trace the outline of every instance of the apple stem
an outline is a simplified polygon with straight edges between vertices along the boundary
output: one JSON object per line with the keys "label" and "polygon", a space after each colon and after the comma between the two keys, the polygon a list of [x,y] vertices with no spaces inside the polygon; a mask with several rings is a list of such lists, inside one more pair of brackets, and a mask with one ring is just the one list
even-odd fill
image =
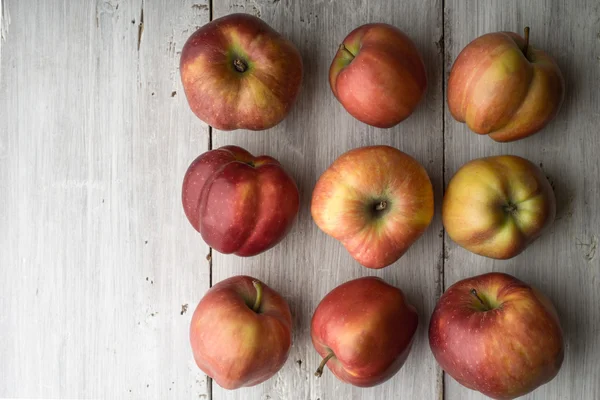
{"label": "apple stem", "polygon": [[236,70],[237,71],[241,73],[242,73],[246,71],[248,66],[247,65],[244,61],[238,58],[236,58],[233,62],[233,64]]}
{"label": "apple stem", "polygon": [[471,290],[471,294],[478,299],[483,306],[487,306],[486,305],[483,301],[478,295],[477,291],[473,288]]}
{"label": "apple stem", "polygon": [[527,57],[528,47],[529,47],[529,43],[530,27],[526,26],[524,29],[525,44],[523,52],[526,57]]}
{"label": "apple stem", "polygon": [[353,59],[355,57],[346,47],[343,43],[342,43],[339,48],[339,51],[345,52],[348,55]]}
{"label": "apple stem", "polygon": [[323,372],[323,370],[327,362],[333,357],[334,357],[334,353],[332,352],[331,352],[322,360],[317,370],[314,375],[317,377],[321,377]]}
{"label": "apple stem", "polygon": [[375,206],[375,210],[378,211],[382,211],[386,209],[387,207],[387,202],[385,201],[381,201]]}
{"label": "apple stem", "polygon": [[261,305],[263,292],[262,286],[260,282],[255,280],[254,282],[253,280],[253,284],[256,290],[256,299],[252,309],[254,312],[258,312]]}

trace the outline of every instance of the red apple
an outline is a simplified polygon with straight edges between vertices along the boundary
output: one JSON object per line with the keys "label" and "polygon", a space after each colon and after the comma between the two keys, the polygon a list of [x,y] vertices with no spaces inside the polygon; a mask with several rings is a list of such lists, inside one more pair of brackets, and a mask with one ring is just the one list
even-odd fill
{"label": "red apple", "polygon": [[283,169],[278,161],[268,156],[255,157],[242,148],[234,146],[226,146],[202,154],[190,164],[183,181],[182,194],[183,208],[188,219],[194,228],[200,232],[205,242],[214,249],[225,254],[234,253],[240,256],[252,256],[267,250],[281,241],[291,228],[299,209],[299,194],[295,182]]}
{"label": "red apple", "polygon": [[180,64],[181,79],[188,102],[193,112],[202,120],[213,127],[220,130],[248,129],[253,130],[262,130],[275,126],[286,117],[295,101],[300,88],[302,77],[302,59],[296,47],[259,18],[246,14],[232,14],[209,22],[192,34],[182,49]]}
{"label": "red apple", "polygon": [[505,155],[473,160],[462,166],[449,182],[443,201],[442,216],[444,226],[451,239],[471,252],[491,258],[502,259],[512,258],[520,253],[549,227],[554,220],[556,212],[556,203],[553,189],[541,169],[529,161],[520,157]]}
{"label": "red apple", "polygon": [[422,234],[430,223],[434,213],[433,188],[427,173],[421,164],[413,158],[397,149],[387,146],[370,146],[352,150],[339,157],[320,177],[313,192],[311,211],[314,221],[326,233],[340,241],[358,262],[367,268],[382,268],[396,262]]}
{"label": "red apple", "polygon": [[335,96],[349,113],[357,119],[372,126],[384,128],[392,127],[411,115],[423,97],[427,84],[425,68],[421,55],[409,37],[397,28],[383,23],[374,23],[360,26],[349,34],[340,46],[330,68],[329,75],[330,86]]}
{"label": "red apple", "polygon": [[430,347],[437,361],[446,372],[461,384],[495,399],[512,399],[527,394],[556,376],[562,364],[564,355],[563,335],[557,314],[549,299],[537,290],[514,277],[503,273],[489,273],[463,280],[453,285],[442,295],[432,315],[429,330]]}
{"label": "red apple", "polygon": [[511,32],[489,33],[474,40],[461,51],[451,70],[447,88],[447,95],[450,112],[457,121],[466,123],[471,130],[479,134],[487,134],[497,142],[506,142],[521,139],[539,131],[556,116],[564,98],[564,82],[560,69],[552,58],[541,50],[535,48],[529,44],[529,28],[525,28],[525,38]]}
{"label": "red apple", "polygon": [[321,376],[325,364],[341,380],[356,386],[365,387],[375,386],[387,380],[397,373],[407,359],[418,324],[418,316],[415,308],[407,302],[401,290],[375,277],[366,277],[347,282],[335,288],[320,302],[313,316],[311,326],[311,334],[313,345],[323,359],[315,375]]}
{"label": "red apple", "polygon": [[217,283],[207,292],[198,305],[193,315],[190,328],[190,339],[194,357],[199,368],[225,389],[234,389],[256,385],[268,379],[281,369],[287,359],[291,344],[292,321],[289,306],[279,294],[260,281],[247,276],[236,276]]}

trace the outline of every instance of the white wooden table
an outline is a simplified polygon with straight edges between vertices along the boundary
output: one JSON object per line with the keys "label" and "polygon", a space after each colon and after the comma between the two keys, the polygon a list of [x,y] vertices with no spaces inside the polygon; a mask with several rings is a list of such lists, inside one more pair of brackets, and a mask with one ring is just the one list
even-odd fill
{"label": "white wooden table", "polygon": [[[442,290],[459,279],[490,271],[505,271],[541,288],[557,306],[566,336],[566,359],[557,378],[526,397],[530,399],[600,399],[600,211],[600,3],[596,0],[476,1],[315,0],[161,0],[0,0],[0,398],[320,400],[350,399],[480,399],[484,397],[461,387],[436,365],[427,342],[428,319]],[[189,34],[212,18],[235,12],[255,13],[298,45],[305,62],[303,90],[289,117],[274,129],[261,132],[215,132],[192,115],[184,98],[178,71],[180,50]],[[435,186],[436,217],[426,233],[396,264],[378,272],[359,266],[339,243],[323,234],[310,219],[309,202],[316,179],[336,157],[349,149],[369,144],[390,144],[416,157],[427,169]],[[180,202],[180,184],[189,162],[201,152],[231,143],[278,158],[296,179],[301,192],[301,211],[293,230],[281,244],[261,256],[245,259],[212,253],[185,219]],[[473,134],[451,118],[445,103],[445,84],[453,60],[469,41],[484,33],[501,30],[521,31],[525,25],[531,26],[531,42],[554,56],[565,76],[568,91],[560,115],[542,133],[512,144],[500,144]],[[540,165],[555,185],[559,214],[552,229],[520,256],[508,261],[495,261],[467,253],[443,234],[439,208],[445,184],[460,165],[475,157],[515,153]],[[236,274],[249,274],[267,282],[290,302],[295,324],[293,347],[287,364],[274,378],[255,388],[224,392],[194,366],[188,339],[188,328],[193,308],[211,284]],[[402,370],[391,380],[376,388],[360,389],[338,382],[329,371],[319,380],[312,375],[320,359],[310,343],[309,322],[316,305],[329,290],[350,279],[373,274],[401,287],[419,310],[421,322],[412,353]],[[368,21],[392,23],[412,36],[426,61],[429,84],[426,98],[412,117],[391,130],[374,129],[353,119],[332,96],[327,79],[329,64],[340,42],[350,30]]]}

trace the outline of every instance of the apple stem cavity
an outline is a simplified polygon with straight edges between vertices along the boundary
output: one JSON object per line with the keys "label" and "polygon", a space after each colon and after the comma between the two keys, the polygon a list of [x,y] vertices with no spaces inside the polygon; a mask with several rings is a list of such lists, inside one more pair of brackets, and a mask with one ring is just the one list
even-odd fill
{"label": "apple stem cavity", "polygon": [[325,366],[328,361],[333,357],[334,357],[334,353],[332,352],[331,352],[322,360],[319,366],[314,375],[317,377],[321,377]]}
{"label": "apple stem cavity", "polygon": [[525,44],[523,52],[525,56],[526,57],[527,57],[528,47],[529,47],[529,43],[530,27],[528,27],[528,26],[524,28],[524,32]]}
{"label": "apple stem cavity", "polygon": [[514,204],[510,202],[504,207],[506,213],[513,215],[517,213],[518,207]]}
{"label": "apple stem cavity", "polygon": [[253,280],[253,286],[255,287],[256,291],[256,299],[252,309],[254,312],[258,313],[259,310],[261,305],[262,300],[263,290],[262,286],[260,282],[255,280],[254,282]]}
{"label": "apple stem cavity", "polygon": [[233,65],[236,70],[237,71],[241,73],[245,72],[247,70],[248,66],[244,61],[238,58],[237,58],[233,60]]}
{"label": "apple stem cavity", "polygon": [[477,298],[483,307],[487,308],[487,306],[484,302],[479,296],[476,290],[477,289],[472,288],[470,292],[473,296]]}
{"label": "apple stem cavity", "polygon": [[343,43],[342,43],[339,48],[340,49],[338,50],[343,52],[352,59],[355,58],[355,55],[351,53]]}

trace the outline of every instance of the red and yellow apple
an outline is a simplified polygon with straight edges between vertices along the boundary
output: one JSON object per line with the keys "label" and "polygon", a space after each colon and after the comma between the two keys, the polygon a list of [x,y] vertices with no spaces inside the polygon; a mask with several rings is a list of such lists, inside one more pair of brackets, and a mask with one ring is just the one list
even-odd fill
{"label": "red and yellow apple", "polygon": [[366,277],[347,282],[337,287],[324,297],[314,313],[311,324],[311,334],[313,345],[323,359],[315,375],[320,377],[325,365],[342,381],[361,387],[375,386],[389,379],[398,372],[408,357],[418,324],[418,315],[415,308],[407,302],[401,290],[375,277]]}
{"label": "red and yellow apple", "polygon": [[474,253],[496,259],[509,259],[519,254],[548,228],[554,220],[556,212],[556,203],[553,189],[541,169],[529,161],[518,156],[504,155],[473,160],[462,166],[449,182],[443,201],[442,216],[444,227],[451,239],[464,248]]}
{"label": "red and yellow apple", "polygon": [[283,169],[278,161],[268,156],[255,157],[244,149],[236,146],[226,146],[204,153],[194,160],[186,172],[182,187],[182,201],[185,214],[192,225],[199,232],[206,243],[217,251],[227,254],[232,253],[241,256],[252,256],[270,249],[283,239],[291,228],[299,209],[299,194],[295,182]]}
{"label": "red and yellow apple", "polygon": [[451,286],[442,296],[438,302],[431,318],[429,330],[430,347],[437,361],[446,372],[461,384],[495,399],[512,399],[527,394],[556,376],[563,362],[564,352],[563,336],[557,313],[549,299],[536,289],[509,275],[500,273],[490,273],[463,280]]}
{"label": "red and yellow apple", "polygon": [[209,22],[192,34],[183,47],[180,62],[180,72],[184,90],[191,109],[199,118],[216,129],[223,130],[245,129],[254,130],[262,130],[275,126],[286,117],[295,101],[301,85],[303,66],[300,54],[294,45],[257,17],[246,14],[232,14]]}
{"label": "red and yellow apple", "polygon": [[279,294],[258,280],[247,276],[235,276],[218,283],[209,290],[199,303],[193,315],[190,328],[190,339],[194,358],[199,368],[225,389],[234,389],[256,385],[268,379],[281,369],[287,359],[292,340],[292,321],[289,306]]}
{"label": "red and yellow apple", "polygon": [[427,83],[425,68],[421,55],[409,37],[397,28],[384,23],[373,23],[358,27],[348,35],[340,46],[332,62],[329,73],[330,86],[335,96],[349,113],[357,119],[365,123],[376,127],[387,128],[394,126],[411,115],[423,97]]}
{"label": "red and yellow apple", "polygon": [[397,149],[387,146],[369,146],[352,150],[339,157],[320,177],[313,191],[311,209],[312,217],[321,230],[340,241],[358,262],[367,268],[383,268],[397,261],[422,234],[430,224],[434,210],[433,190],[428,174],[421,164],[413,158]]}
{"label": "red and yellow apple", "polygon": [[458,56],[451,70],[447,88],[447,99],[451,114],[458,122],[465,122],[472,131],[479,134],[488,134],[494,141],[503,142],[518,140],[536,133],[549,123],[557,114],[564,98],[565,87],[561,71],[553,59],[543,51],[535,48],[529,44],[529,28],[525,28],[525,38],[511,32],[490,33],[477,38],[467,45]]}

